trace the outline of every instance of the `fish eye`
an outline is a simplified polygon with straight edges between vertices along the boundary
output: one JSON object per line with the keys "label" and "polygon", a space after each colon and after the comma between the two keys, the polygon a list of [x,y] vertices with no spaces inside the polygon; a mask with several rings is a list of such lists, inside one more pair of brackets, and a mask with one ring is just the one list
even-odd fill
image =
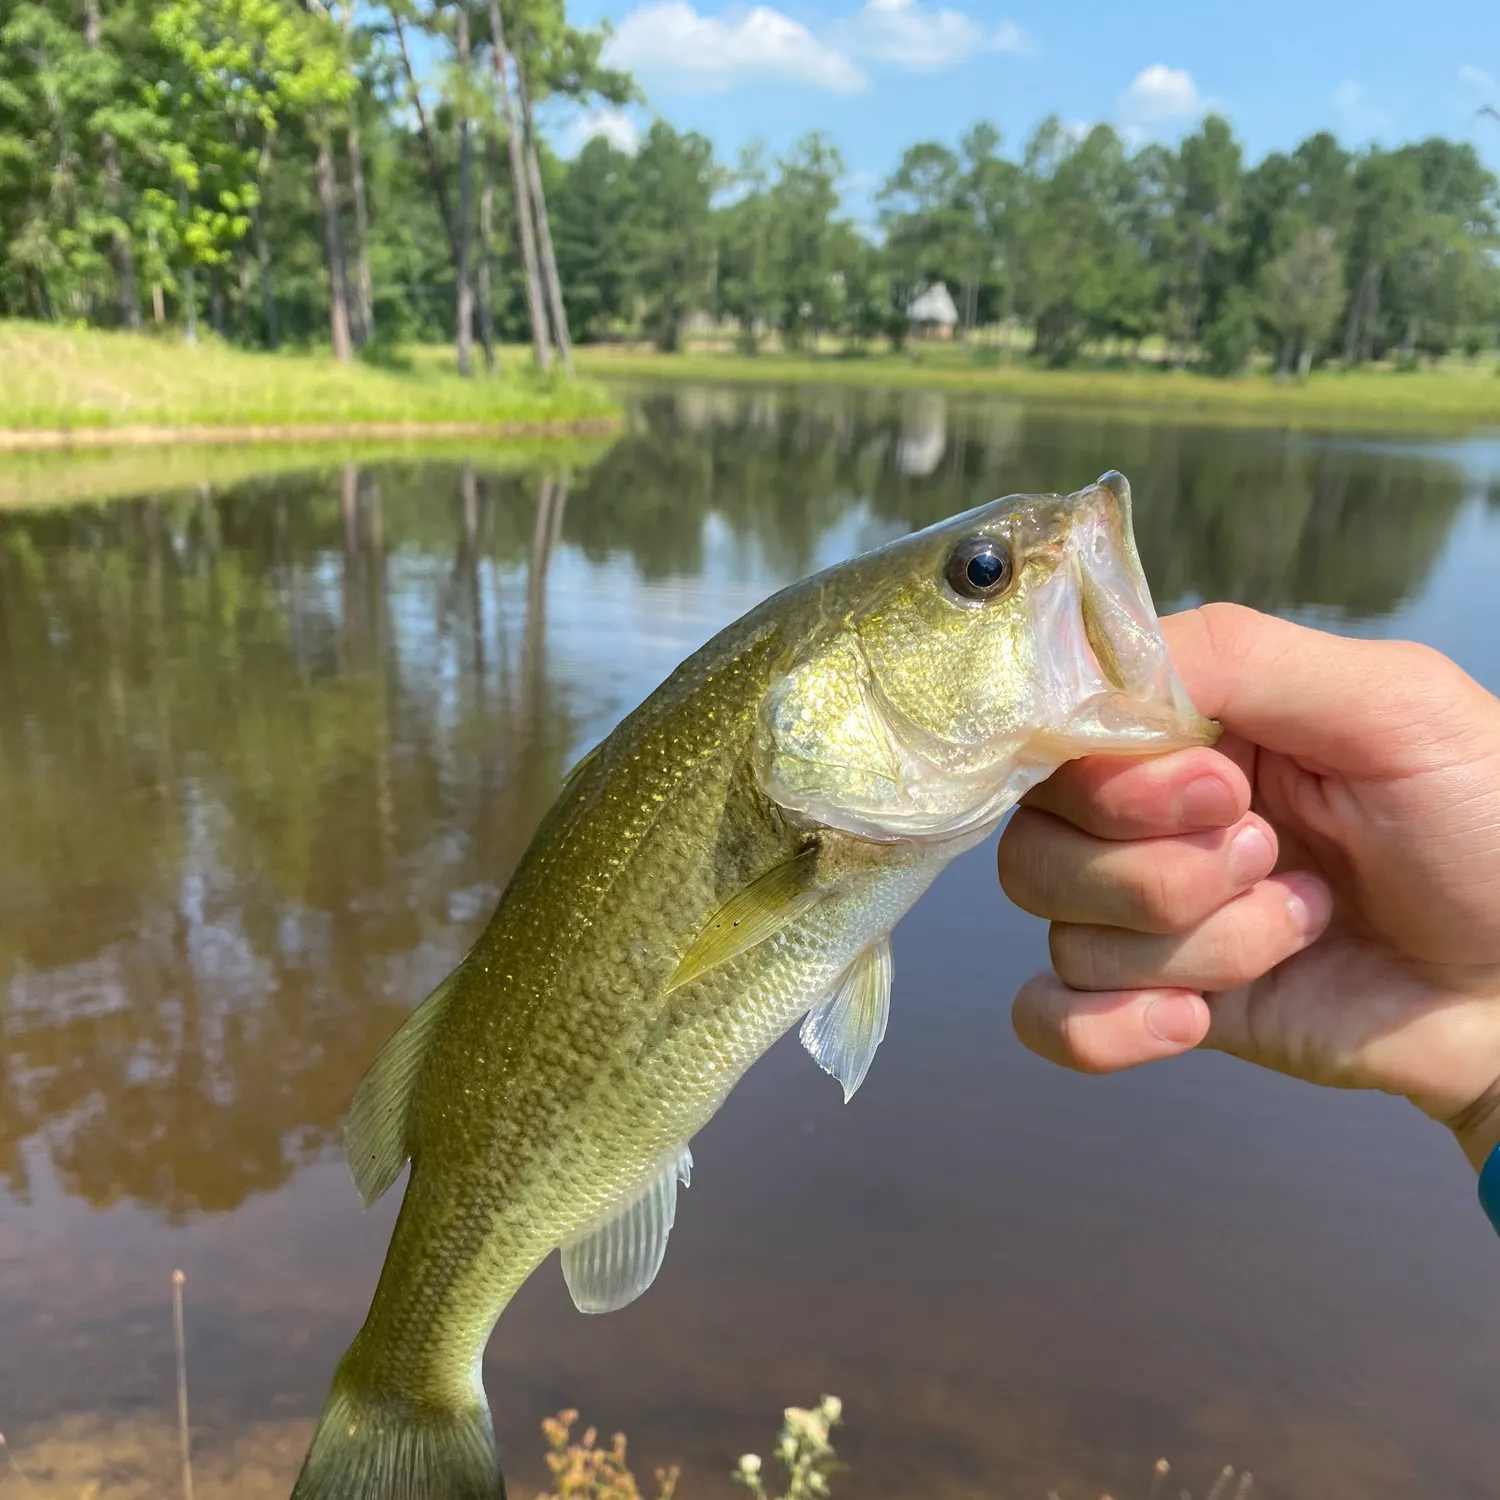
{"label": "fish eye", "polygon": [[1010,547],[1003,540],[987,537],[969,538],[958,545],[950,556],[946,569],[946,579],[952,589],[962,598],[982,602],[991,600],[1001,595],[1009,588],[1013,575],[1013,563]]}

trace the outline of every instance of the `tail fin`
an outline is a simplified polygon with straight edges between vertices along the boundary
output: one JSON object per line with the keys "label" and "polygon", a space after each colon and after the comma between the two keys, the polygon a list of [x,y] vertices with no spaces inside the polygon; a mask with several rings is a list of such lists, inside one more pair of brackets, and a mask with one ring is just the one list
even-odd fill
{"label": "tail fin", "polygon": [[393,1395],[359,1390],[336,1378],[290,1500],[506,1500],[489,1409],[483,1401],[462,1411],[429,1406]]}

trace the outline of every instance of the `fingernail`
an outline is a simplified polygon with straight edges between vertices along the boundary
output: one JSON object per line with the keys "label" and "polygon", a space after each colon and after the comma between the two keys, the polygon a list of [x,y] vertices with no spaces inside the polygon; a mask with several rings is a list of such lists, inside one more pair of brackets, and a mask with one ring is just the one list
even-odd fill
{"label": "fingernail", "polygon": [[1179,813],[1184,829],[1200,831],[1224,827],[1234,820],[1237,809],[1232,791],[1222,779],[1209,774],[1199,778],[1188,785],[1180,795]]}
{"label": "fingernail", "polygon": [[1305,940],[1310,940],[1322,931],[1331,916],[1332,906],[1332,895],[1322,881],[1309,875],[1289,880],[1286,900],[1289,916],[1296,933]]}
{"label": "fingernail", "polygon": [[1172,1045],[1185,1046],[1194,1045],[1200,1040],[1202,1032],[1198,1007],[1193,997],[1185,994],[1161,995],[1149,1004],[1144,1014],[1145,1024],[1153,1036]]}
{"label": "fingernail", "polygon": [[1274,863],[1275,855],[1268,836],[1260,825],[1254,823],[1245,825],[1233,838],[1228,853],[1228,869],[1231,880],[1238,886],[1248,886],[1269,873]]}

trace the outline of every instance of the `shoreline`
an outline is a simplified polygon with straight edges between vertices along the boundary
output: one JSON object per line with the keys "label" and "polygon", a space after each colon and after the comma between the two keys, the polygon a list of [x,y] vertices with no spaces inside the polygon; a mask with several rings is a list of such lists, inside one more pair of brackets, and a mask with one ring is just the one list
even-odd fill
{"label": "shoreline", "polygon": [[151,425],[109,426],[50,429],[0,428],[0,452],[95,450],[116,447],[126,448],[334,442],[361,440],[483,437],[524,439],[605,436],[620,431],[624,421],[623,414],[600,417],[494,421],[394,421],[327,423],[155,426]]}
{"label": "shoreline", "polygon": [[1367,372],[1316,375],[1304,385],[1278,384],[1261,375],[1224,378],[1181,372],[1029,369],[901,360],[886,356],[857,359],[696,352],[670,355],[579,346],[579,371],[616,388],[643,381],[746,387],[918,392],[1023,403],[1039,409],[1083,411],[1104,416],[1197,424],[1271,426],[1315,430],[1475,431],[1500,428],[1500,379],[1488,370],[1471,374]]}

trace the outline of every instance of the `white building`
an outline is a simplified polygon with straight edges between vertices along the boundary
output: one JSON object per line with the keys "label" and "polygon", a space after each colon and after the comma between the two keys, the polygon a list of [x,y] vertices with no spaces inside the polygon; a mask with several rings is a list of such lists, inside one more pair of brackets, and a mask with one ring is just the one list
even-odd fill
{"label": "white building", "polygon": [[945,283],[939,281],[921,290],[908,303],[907,316],[915,331],[942,339],[951,338],[959,320],[956,307]]}

